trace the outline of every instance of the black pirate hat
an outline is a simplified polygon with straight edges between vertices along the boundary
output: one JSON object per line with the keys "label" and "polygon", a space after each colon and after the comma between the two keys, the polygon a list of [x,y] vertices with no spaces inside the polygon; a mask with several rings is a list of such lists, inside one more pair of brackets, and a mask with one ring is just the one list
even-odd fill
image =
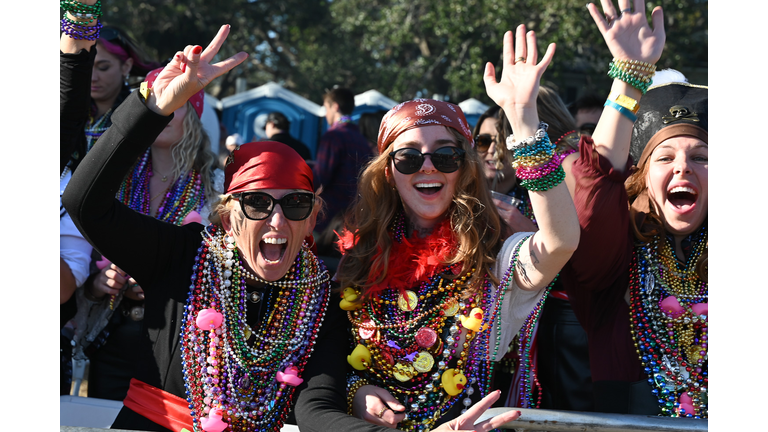
{"label": "black pirate hat", "polygon": [[707,143],[708,119],[708,87],[684,82],[670,82],[662,84],[651,86],[640,102],[641,106],[637,114],[637,120],[633,128],[630,154],[636,166],[641,167],[645,162],[655,147],[665,140],[677,136],[693,136]]}

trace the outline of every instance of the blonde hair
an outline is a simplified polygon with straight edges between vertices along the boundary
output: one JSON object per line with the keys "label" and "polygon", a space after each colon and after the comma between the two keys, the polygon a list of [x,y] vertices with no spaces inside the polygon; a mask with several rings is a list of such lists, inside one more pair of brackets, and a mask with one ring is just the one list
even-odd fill
{"label": "blonde hair", "polygon": [[[388,228],[403,207],[397,190],[388,183],[385,172],[389,166],[391,145],[368,163],[358,180],[358,196],[347,212],[345,219],[345,229],[354,234],[356,242],[345,254],[339,265],[337,277],[342,287],[356,286],[361,288],[365,297],[373,286],[382,282],[386,277],[393,242],[388,232]],[[459,147],[466,151],[465,159],[460,170],[453,199],[448,211],[451,230],[455,233],[457,253],[444,264],[463,263],[461,272],[457,277],[466,276],[471,269],[477,269],[467,281],[466,296],[478,293],[487,273],[495,284],[498,280],[491,271],[501,244],[500,229],[500,219],[481,171],[479,158],[465,137],[451,128],[446,128],[456,139]],[[379,274],[377,280],[369,281],[369,274]]]}
{"label": "blonde hair", "polygon": [[172,178],[177,178],[193,169],[200,173],[204,189],[206,202],[210,202],[220,191],[214,190],[213,172],[217,165],[216,157],[210,149],[210,139],[204,129],[201,121],[191,104],[187,102],[187,109],[183,121],[183,127],[184,133],[182,139],[172,147],[172,155],[174,162]]}

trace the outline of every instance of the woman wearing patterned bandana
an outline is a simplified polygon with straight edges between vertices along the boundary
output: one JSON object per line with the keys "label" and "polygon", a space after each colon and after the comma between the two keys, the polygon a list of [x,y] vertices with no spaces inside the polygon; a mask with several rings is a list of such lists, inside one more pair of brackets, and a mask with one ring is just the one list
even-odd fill
{"label": "woman wearing patterned bandana", "polygon": [[208,47],[187,46],[155,79],[151,90],[133,93],[113,114],[113,127],[106,131],[77,170],[63,200],[79,229],[91,243],[142,284],[146,295],[145,342],[135,348],[142,360],[113,427],[119,429],[163,431],[278,431],[289,418],[295,394],[322,373],[317,360],[343,350],[346,345],[345,320],[338,307],[328,308],[330,294],[328,273],[310,249],[311,233],[323,202],[315,194],[311,169],[293,149],[276,142],[247,143],[232,153],[225,169],[224,191],[207,227],[195,222],[180,226],[169,224],[132,210],[114,198],[115,189],[138,156],[144,152],[171,120],[171,114],[208,83],[245,60],[243,52],[221,62],[210,64],[230,31],[225,24]]}
{"label": "woman wearing patterned bandana", "polygon": [[[534,34],[521,25],[517,30],[517,46],[514,50],[512,32],[505,34],[502,81],[496,82],[494,66],[488,63],[484,78],[489,96],[504,109],[516,132],[518,160],[526,166],[516,170],[528,187],[539,225],[537,233],[516,233],[502,242],[500,223],[473,146],[472,134],[460,108],[444,101],[417,99],[395,106],[382,120],[378,138],[379,155],[371,161],[359,178],[359,199],[351,206],[338,244],[344,254],[335,277],[342,289],[340,305],[351,321],[353,342],[346,358],[350,371],[347,383],[335,382],[336,388],[310,388],[300,395],[296,418],[302,431],[345,430],[351,419],[343,414],[345,410],[373,424],[364,431],[395,427],[402,430],[490,430],[519,417],[519,411],[511,411],[475,425],[475,420],[499,398],[499,391],[492,391],[491,379],[496,362],[505,355],[511,339],[577,246],[579,237],[575,210],[544,126],[539,124],[535,106],[539,80],[555,53],[552,45],[539,64]],[[328,360],[328,370],[347,366]],[[336,412],[329,409],[331,401],[336,405]]]}

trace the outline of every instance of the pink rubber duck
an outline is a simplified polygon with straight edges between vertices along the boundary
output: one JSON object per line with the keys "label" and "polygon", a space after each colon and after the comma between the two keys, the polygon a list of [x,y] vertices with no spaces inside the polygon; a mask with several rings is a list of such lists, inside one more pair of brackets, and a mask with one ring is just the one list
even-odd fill
{"label": "pink rubber duck", "polygon": [[676,318],[685,313],[685,309],[681,306],[677,298],[673,296],[669,296],[662,300],[660,305],[662,312],[671,318]]}
{"label": "pink rubber duck", "polygon": [[700,316],[704,315],[708,317],[708,303],[697,303],[692,306],[692,310],[695,314]]}
{"label": "pink rubber duck", "polygon": [[299,385],[303,382],[302,378],[298,377],[298,370],[295,366],[291,366],[286,368],[284,372],[278,371],[276,374],[276,378],[278,382],[284,383],[295,387]]}
{"label": "pink rubber duck", "polygon": [[690,414],[695,415],[695,410],[692,404],[692,398],[685,392],[680,395],[679,400],[679,408],[684,409],[686,414]]}
{"label": "pink rubber duck", "polygon": [[222,314],[211,308],[207,308],[200,311],[196,320],[196,324],[200,329],[205,330],[211,330],[217,328],[222,324],[223,318]]}
{"label": "pink rubber duck", "polygon": [[209,432],[220,432],[227,428],[228,424],[222,420],[221,409],[217,408],[210,411],[208,417],[204,417],[199,420],[204,431]]}
{"label": "pink rubber duck", "polygon": [[188,224],[192,222],[202,223],[202,218],[200,214],[196,211],[192,210],[194,211],[192,211],[186,215],[182,222],[182,226]]}

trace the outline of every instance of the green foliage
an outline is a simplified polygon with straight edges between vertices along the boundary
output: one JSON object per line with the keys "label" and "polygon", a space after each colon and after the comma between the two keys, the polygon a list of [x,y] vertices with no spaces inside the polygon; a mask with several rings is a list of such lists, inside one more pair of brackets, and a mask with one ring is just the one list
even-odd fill
{"label": "green foliage", "polygon": [[[251,55],[245,63],[217,81],[212,93],[219,97],[234,94],[236,78],[245,78],[250,89],[272,80],[318,103],[324,90],[337,84],[349,87],[357,93],[375,88],[395,100],[439,94],[456,103],[472,96],[487,103],[482,78],[486,61],[500,66],[503,33],[522,23],[536,31],[540,53],[552,42],[558,44],[555,57],[543,80],[561,90],[568,86],[605,88],[607,67],[610,55],[582,0],[285,0],[231,0],[224,2],[205,0],[188,0],[183,3],[165,0],[127,0],[105,6],[104,21],[124,28],[157,59],[168,58],[187,44],[207,44],[222,23],[232,24],[232,32],[221,54],[223,58],[243,49]],[[659,0],[647,4],[647,15],[657,4],[664,8],[667,42],[659,68],[673,67],[688,75],[697,73],[706,79],[708,3],[702,0]]]}

